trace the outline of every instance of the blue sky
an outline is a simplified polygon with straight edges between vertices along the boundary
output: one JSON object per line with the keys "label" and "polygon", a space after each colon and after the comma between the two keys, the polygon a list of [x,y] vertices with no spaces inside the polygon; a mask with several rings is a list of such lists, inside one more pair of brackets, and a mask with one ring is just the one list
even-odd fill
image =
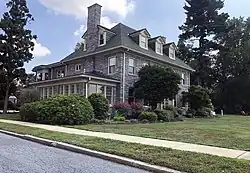
{"label": "blue sky", "polygon": [[[166,37],[168,41],[177,41],[179,33],[178,27],[184,22],[185,16],[183,8],[184,4],[184,0],[28,0],[28,5],[35,20],[29,27],[38,37],[35,44],[36,45],[34,53],[35,58],[24,66],[29,73],[33,67],[37,65],[52,63],[60,60],[72,52],[77,41],[80,41],[82,33],[85,32],[87,7],[96,2],[103,6],[102,17],[102,24],[108,27],[110,27],[117,23],[121,22],[136,29],[147,28],[152,36],[162,35]],[[229,13],[231,17],[234,16],[238,17],[242,16],[246,17],[250,16],[250,12],[248,8],[250,5],[250,0],[226,0],[224,11]],[[6,10],[4,7],[6,0],[0,0],[0,15]]]}

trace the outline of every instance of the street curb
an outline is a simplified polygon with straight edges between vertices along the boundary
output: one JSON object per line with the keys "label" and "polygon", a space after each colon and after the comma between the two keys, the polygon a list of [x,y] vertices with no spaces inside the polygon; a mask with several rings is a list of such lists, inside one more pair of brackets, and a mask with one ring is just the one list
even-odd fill
{"label": "street curb", "polygon": [[42,144],[48,146],[66,150],[95,157],[110,161],[121,164],[141,169],[151,172],[158,173],[185,173],[183,172],[177,171],[175,170],[160,166],[154,165],[132,159],[111,154],[101,152],[84,148],[69,144],[41,138],[29,135],[24,135],[16,133],[3,130],[0,130],[0,134],[1,133],[9,135],[23,139]]}

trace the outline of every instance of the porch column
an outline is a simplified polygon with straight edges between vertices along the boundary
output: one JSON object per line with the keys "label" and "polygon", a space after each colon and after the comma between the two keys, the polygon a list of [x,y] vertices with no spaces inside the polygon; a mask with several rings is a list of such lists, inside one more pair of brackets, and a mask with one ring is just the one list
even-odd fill
{"label": "porch column", "polygon": [[46,73],[42,72],[42,80],[45,80],[45,74]]}
{"label": "porch column", "polygon": [[50,87],[47,87],[47,98],[51,97],[50,96]]}
{"label": "porch column", "polygon": [[87,92],[85,94],[87,99],[88,95],[88,83],[85,83],[86,88],[85,92]]}
{"label": "porch column", "polygon": [[68,88],[68,95],[72,94],[70,93],[71,89],[71,85],[69,83]]}
{"label": "porch column", "polygon": [[74,84],[74,94],[77,94],[77,84]]}
{"label": "porch column", "polygon": [[43,87],[42,90],[42,97],[44,100],[45,96],[45,87]]}
{"label": "porch column", "polygon": [[65,95],[65,85],[62,85],[63,87],[62,86],[63,90],[63,95]]}
{"label": "porch column", "polygon": [[50,87],[52,88],[52,96],[54,96],[54,86]]}
{"label": "porch column", "polygon": [[107,86],[104,86],[104,95],[106,99],[106,92]]}

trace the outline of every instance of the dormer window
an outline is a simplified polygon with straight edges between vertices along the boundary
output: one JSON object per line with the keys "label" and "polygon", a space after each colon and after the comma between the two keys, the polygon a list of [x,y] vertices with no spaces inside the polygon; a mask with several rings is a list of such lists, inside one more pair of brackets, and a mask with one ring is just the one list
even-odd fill
{"label": "dormer window", "polygon": [[81,71],[82,67],[82,65],[80,64],[76,64],[75,67],[75,71]]}
{"label": "dormer window", "polygon": [[161,44],[161,43],[157,41],[155,45],[157,47],[155,49],[157,54],[163,55],[163,44]]}
{"label": "dormer window", "polygon": [[83,51],[86,51],[86,39],[83,39],[82,45],[83,47]]}
{"label": "dormer window", "polygon": [[139,36],[140,43],[139,41],[140,47],[141,47],[145,49],[148,49],[148,38],[146,36],[142,35]]}
{"label": "dormer window", "polygon": [[170,59],[176,60],[175,59],[175,50],[171,45],[169,48],[169,55]]}
{"label": "dormer window", "polygon": [[106,32],[101,32],[99,35],[99,46],[102,46],[106,44]]}

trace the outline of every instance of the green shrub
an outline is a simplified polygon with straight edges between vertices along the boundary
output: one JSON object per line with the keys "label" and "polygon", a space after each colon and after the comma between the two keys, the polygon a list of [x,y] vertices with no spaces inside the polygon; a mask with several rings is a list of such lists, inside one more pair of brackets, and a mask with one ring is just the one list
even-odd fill
{"label": "green shrub", "polygon": [[74,95],[65,96],[61,95],[57,95],[59,96],[52,97],[48,99],[31,103],[24,104],[21,108],[20,114],[21,118],[25,121],[43,123],[47,124],[66,125],[74,125],[88,123],[92,119],[94,115],[92,106],[86,98]]}
{"label": "green shrub", "polygon": [[165,105],[164,109],[167,110],[169,110],[174,111],[175,109],[175,107],[171,105]]}
{"label": "green shrub", "polygon": [[94,115],[95,119],[103,120],[107,119],[108,115],[109,107],[108,101],[103,94],[99,94],[95,93],[96,94],[91,94],[88,98],[88,99],[92,106],[94,110]]}
{"label": "green shrub", "polygon": [[37,101],[39,101],[40,97],[40,95],[38,91],[36,89],[24,88],[23,90],[22,88],[20,95],[18,99],[18,103],[21,105],[26,104],[24,103],[29,103]]}
{"label": "green shrub", "polygon": [[211,108],[205,107],[198,109],[195,114],[195,116],[202,117],[207,117],[211,116],[211,110],[212,112]]}
{"label": "green shrub", "polygon": [[176,111],[177,112],[179,116],[185,116],[187,112],[185,109],[181,108],[177,108]]}
{"label": "green shrub", "polygon": [[126,120],[124,116],[116,116],[112,119],[115,121],[125,121]]}
{"label": "green shrub", "polygon": [[149,122],[153,122],[157,121],[157,114],[153,112],[149,112],[146,111],[142,112],[139,116],[139,120],[143,121],[144,120],[148,120]]}

